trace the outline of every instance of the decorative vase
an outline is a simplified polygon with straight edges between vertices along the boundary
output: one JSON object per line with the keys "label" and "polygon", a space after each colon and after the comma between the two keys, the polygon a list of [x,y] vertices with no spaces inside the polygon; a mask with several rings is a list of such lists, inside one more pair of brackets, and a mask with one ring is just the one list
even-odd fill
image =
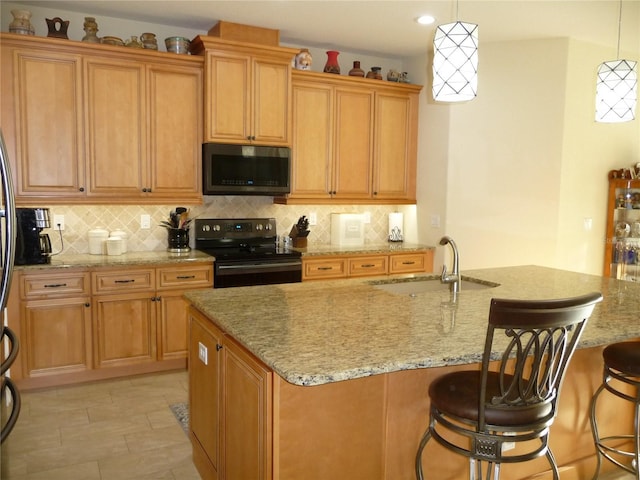
{"label": "decorative vase", "polygon": [[158,49],[157,39],[155,34],[146,32],[148,33],[143,33],[140,38],[145,49],[149,49],[156,50]]}
{"label": "decorative vase", "polygon": [[173,228],[168,228],[168,246],[167,250],[174,253],[187,252],[190,250],[189,243],[189,229]]}
{"label": "decorative vase", "polygon": [[382,76],[380,72],[381,71],[381,67],[371,67],[371,71],[367,73],[366,78],[368,78],[382,80]]}
{"label": "decorative vase", "polygon": [[131,36],[131,37],[125,44],[126,47],[135,48],[144,48],[143,43],[138,40],[137,36]]}
{"label": "decorative vase", "polygon": [[360,61],[354,61],[353,63],[353,67],[348,73],[349,76],[362,77],[366,76],[364,70],[360,68]]}
{"label": "decorative vase", "polygon": [[387,80],[393,82],[399,82],[400,80],[400,72],[394,69],[390,69],[387,74]]}
{"label": "decorative vase", "polygon": [[68,39],[67,31],[70,23],[68,20],[63,20],[59,17],[56,17],[52,19],[46,19],[47,24],[48,28],[48,37],[53,37],[57,38]]}
{"label": "decorative vase", "polygon": [[9,26],[9,32],[18,34],[29,35],[35,35],[35,30],[30,21],[32,14],[29,10],[11,10],[11,13],[14,19]]}
{"label": "decorative vase", "polygon": [[340,67],[338,62],[338,58],[339,52],[337,51],[327,51],[327,61],[323,71],[326,73],[340,74]]}
{"label": "decorative vase", "polygon": [[300,70],[311,70],[312,56],[308,49],[302,48],[299,53],[295,57],[295,69]]}
{"label": "decorative vase", "polygon": [[82,40],[83,42],[94,43],[100,43],[100,39],[97,37],[98,27],[94,17],[85,17],[85,21],[83,25],[85,33],[86,33]]}

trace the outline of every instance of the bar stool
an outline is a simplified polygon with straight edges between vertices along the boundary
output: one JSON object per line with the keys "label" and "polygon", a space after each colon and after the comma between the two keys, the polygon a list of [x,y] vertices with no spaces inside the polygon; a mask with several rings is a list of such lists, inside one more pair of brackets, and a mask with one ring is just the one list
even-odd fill
{"label": "bar stool", "polygon": [[[636,480],[640,480],[640,341],[631,341],[612,344],[603,349],[604,368],[603,382],[592,397],[590,416],[592,431],[596,448],[597,464],[594,480],[598,478],[601,466],[601,458],[605,458],[626,471],[634,474]],[[635,408],[633,434],[624,434],[601,437],[598,429],[596,415],[596,405],[600,395],[605,390],[622,399],[633,403]],[[612,441],[620,441],[633,439],[634,451],[624,450],[610,445]],[[625,463],[622,459],[631,459]]]}
{"label": "bar stool", "polygon": [[[602,295],[598,292],[571,298],[533,301],[528,300],[492,299],[481,369],[456,371],[435,379],[429,387],[430,409],[430,421],[418,448],[415,461],[416,478],[423,480],[422,453],[429,440],[433,439],[447,449],[468,458],[471,479],[498,479],[502,463],[524,462],[545,455],[552,469],[554,479],[559,480],[559,472],[548,444],[549,430],[556,416],[556,409],[563,377],[581,334],[597,302],[602,301]],[[486,466],[486,478],[482,473]]]}

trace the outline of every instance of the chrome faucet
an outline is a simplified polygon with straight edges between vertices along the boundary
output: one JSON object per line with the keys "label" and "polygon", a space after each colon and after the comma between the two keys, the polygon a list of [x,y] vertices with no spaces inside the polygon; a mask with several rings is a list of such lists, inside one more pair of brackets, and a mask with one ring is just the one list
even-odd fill
{"label": "chrome faucet", "polygon": [[443,236],[440,240],[439,244],[442,245],[450,244],[453,251],[453,265],[451,274],[447,274],[447,270],[446,265],[443,265],[441,280],[442,283],[449,283],[451,292],[455,295],[461,290],[461,278],[459,268],[459,253],[456,245],[452,238],[448,236]]}

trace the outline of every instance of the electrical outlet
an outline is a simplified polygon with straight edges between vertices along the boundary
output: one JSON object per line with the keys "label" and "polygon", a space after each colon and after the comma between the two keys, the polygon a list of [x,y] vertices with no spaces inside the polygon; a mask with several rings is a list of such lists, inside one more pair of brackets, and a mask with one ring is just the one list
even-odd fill
{"label": "electrical outlet", "polygon": [[150,229],[151,225],[151,219],[149,214],[142,214],[140,218],[140,228],[143,229]]}
{"label": "electrical outlet", "polygon": [[435,228],[439,228],[440,226],[440,216],[437,214],[432,214],[430,218],[431,222],[431,227]]}
{"label": "electrical outlet", "polygon": [[54,214],[53,219],[54,230],[58,230],[62,231],[65,230],[65,220],[64,215],[58,214]]}
{"label": "electrical outlet", "polygon": [[370,224],[371,222],[371,213],[367,211],[363,213],[363,223],[366,224]]}
{"label": "electrical outlet", "polygon": [[317,213],[315,212],[310,212],[309,215],[309,225],[313,226],[316,225],[317,225]]}
{"label": "electrical outlet", "polygon": [[208,365],[208,350],[206,346],[200,342],[198,342],[198,355],[200,360],[206,365]]}

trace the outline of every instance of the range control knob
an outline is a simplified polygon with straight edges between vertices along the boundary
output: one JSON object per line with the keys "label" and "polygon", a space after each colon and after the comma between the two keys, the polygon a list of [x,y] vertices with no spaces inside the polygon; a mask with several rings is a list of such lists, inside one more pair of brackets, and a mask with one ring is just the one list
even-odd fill
{"label": "range control knob", "polygon": [[210,226],[208,225],[202,225],[202,231],[206,232],[210,231]]}
{"label": "range control knob", "polygon": [[257,224],[256,225],[256,230],[258,231],[262,231],[263,229],[263,225],[259,223]]}
{"label": "range control knob", "polygon": [[213,229],[215,232],[219,232],[221,229],[220,225],[218,224],[214,224]]}
{"label": "range control knob", "polygon": [[265,223],[265,230],[269,231],[272,230],[273,227],[271,223],[267,223],[266,225]]}

